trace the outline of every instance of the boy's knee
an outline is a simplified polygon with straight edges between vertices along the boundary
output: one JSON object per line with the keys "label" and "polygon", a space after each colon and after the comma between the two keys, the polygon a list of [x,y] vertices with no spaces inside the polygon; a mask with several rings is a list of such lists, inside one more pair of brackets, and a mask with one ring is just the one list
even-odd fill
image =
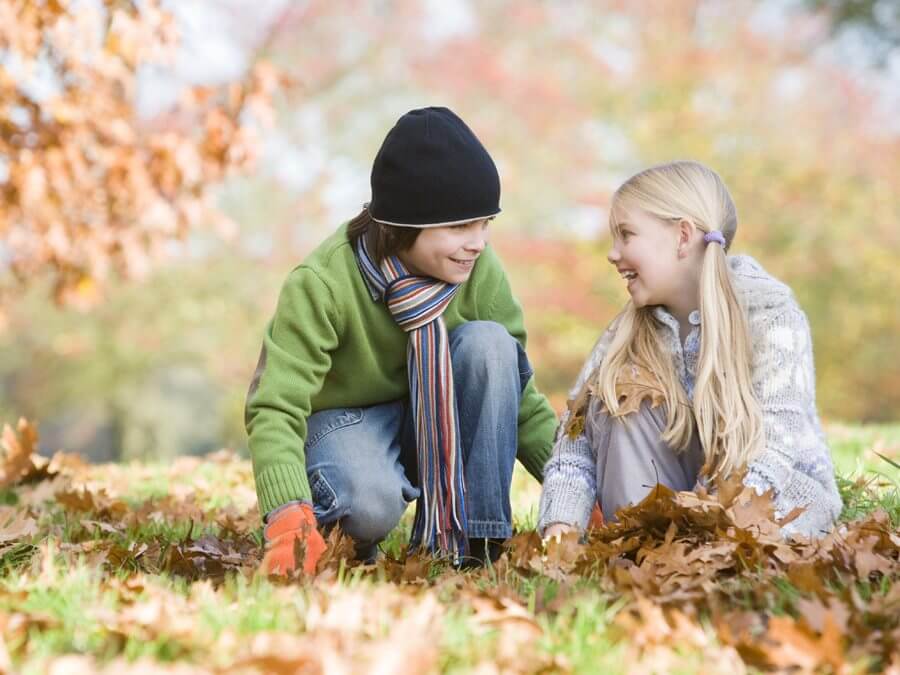
{"label": "boy's knee", "polygon": [[508,365],[513,366],[517,363],[518,355],[515,340],[501,324],[490,321],[470,321],[459,326],[451,332],[450,338],[452,357],[454,364],[458,362]]}
{"label": "boy's knee", "polygon": [[375,544],[384,539],[398,524],[406,508],[407,504],[400,491],[370,490],[365,493],[354,495],[349,512],[341,521],[342,528],[353,540],[361,544]]}

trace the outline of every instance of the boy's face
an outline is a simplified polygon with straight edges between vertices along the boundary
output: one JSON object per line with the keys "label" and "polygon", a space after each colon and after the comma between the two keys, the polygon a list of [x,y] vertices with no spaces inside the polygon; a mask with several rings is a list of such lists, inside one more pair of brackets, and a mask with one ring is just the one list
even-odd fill
{"label": "boy's face", "polygon": [[474,268],[475,261],[487,245],[489,238],[489,219],[483,219],[457,225],[436,227],[423,229],[411,247],[397,255],[411,273],[422,276],[432,277],[451,284],[458,284],[467,280]]}

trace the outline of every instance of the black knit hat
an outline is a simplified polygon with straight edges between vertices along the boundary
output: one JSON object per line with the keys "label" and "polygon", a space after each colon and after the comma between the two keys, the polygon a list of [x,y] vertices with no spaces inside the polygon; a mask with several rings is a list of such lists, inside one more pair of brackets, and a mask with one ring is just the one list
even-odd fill
{"label": "black knit hat", "polygon": [[494,216],[499,213],[500,182],[495,165],[487,151],[471,130],[456,114],[444,107],[429,107],[410,111],[402,116],[387,135],[374,161],[371,176],[372,197],[368,210],[373,219],[384,224],[421,228],[460,223]]}

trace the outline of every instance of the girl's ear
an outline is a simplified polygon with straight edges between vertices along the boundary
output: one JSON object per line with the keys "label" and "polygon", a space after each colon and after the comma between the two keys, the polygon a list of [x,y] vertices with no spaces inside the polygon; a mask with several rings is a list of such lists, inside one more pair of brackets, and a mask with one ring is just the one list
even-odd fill
{"label": "girl's ear", "polygon": [[679,258],[684,258],[687,254],[690,244],[693,239],[696,228],[692,221],[682,218],[677,223],[677,253]]}

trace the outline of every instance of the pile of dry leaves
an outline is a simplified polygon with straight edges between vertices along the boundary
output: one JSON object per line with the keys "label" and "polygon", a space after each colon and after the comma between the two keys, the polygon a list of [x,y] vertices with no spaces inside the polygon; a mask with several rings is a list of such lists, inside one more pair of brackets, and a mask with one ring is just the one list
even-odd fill
{"label": "pile of dry leaves", "polygon": [[[88,466],[75,457],[59,454],[48,460],[35,454],[36,432],[23,420],[16,431],[4,429],[0,487],[15,495],[15,504],[0,507],[0,557],[4,571],[53,581],[61,569],[78,561],[99,570],[121,607],[117,613],[96,609],[108,638],[166,636],[218,657],[202,664],[187,656],[178,672],[222,672],[236,668],[248,672],[431,672],[447,668],[445,622],[463,619],[473,635],[491,634],[493,646],[485,657],[474,657],[481,672],[560,672],[573,666],[555,647],[554,619],[589,589],[615,608],[611,636],[626,647],[627,671],[664,672],[684,667],[682,651],[699,654],[704,671],[743,672],[748,668],[823,672],[900,671],[900,532],[882,509],[840,526],[822,540],[782,540],[770,497],[731,483],[715,493],[675,493],[658,485],[642,503],[620,513],[618,522],[591,531],[583,543],[575,534],[544,543],[534,531],[521,532],[511,539],[502,558],[488,570],[462,573],[422,556],[382,556],[375,565],[353,566],[350,541],[333,531],[315,579],[272,580],[269,589],[280,597],[303,598],[297,632],[262,630],[247,638],[227,629],[214,635],[197,635],[197,617],[206,596],[215,597],[230,576],[257,582],[260,536],[249,464],[230,453],[178,460],[169,475],[178,477],[167,494],[135,501],[125,490],[137,467]],[[0,672],[28,653],[29,634],[53,627],[53,619],[24,609],[22,591],[0,584]],[[59,655],[46,665],[72,672],[120,671],[127,666],[109,647],[103,654]],[[190,586],[187,596],[160,589],[154,578],[184,578]],[[224,484],[232,499],[217,502]],[[142,661],[141,668],[162,668]]]}

